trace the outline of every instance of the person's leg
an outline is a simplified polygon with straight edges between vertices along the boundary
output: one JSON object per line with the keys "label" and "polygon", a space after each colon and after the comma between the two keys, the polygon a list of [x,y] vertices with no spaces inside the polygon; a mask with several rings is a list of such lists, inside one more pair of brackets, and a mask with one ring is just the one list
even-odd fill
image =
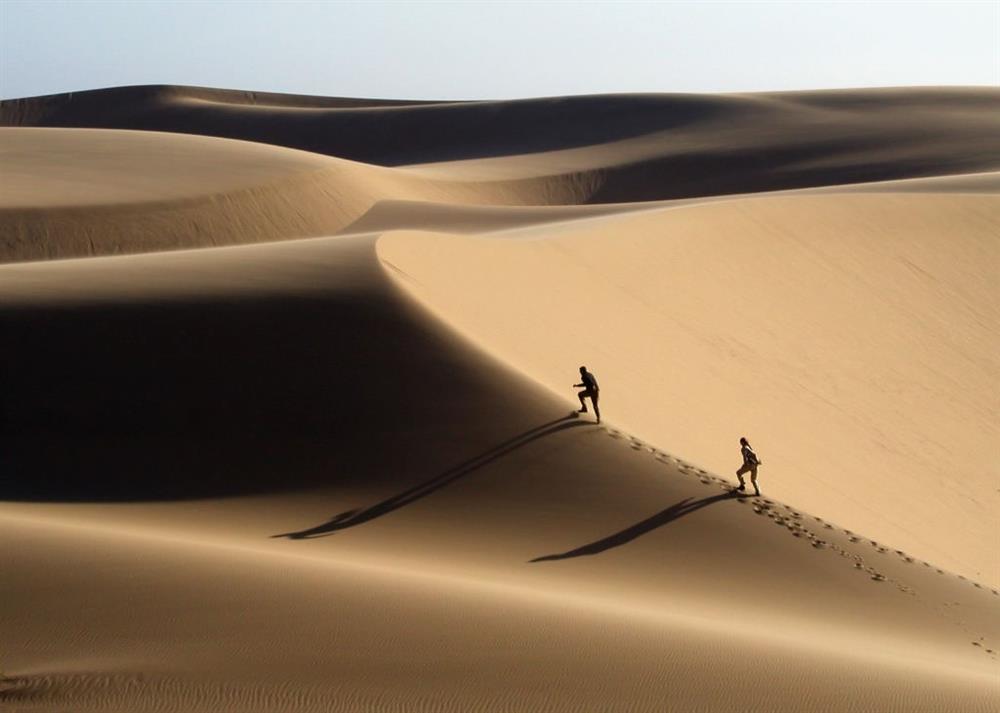
{"label": "person's leg", "polygon": [[588,392],[584,391],[580,391],[582,392],[578,392],[578,397],[580,401],[581,405],[579,412],[584,413],[588,412],[588,409],[584,400],[585,395]]}
{"label": "person's leg", "polygon": [[743,474],[749,470],[748,465],[744,464],[735,472],[739,480],[740,485],[738,486],[738,490],[745,490],[745,482],[743,476]]}
{"label": "person's leg", "polygon": [[598,392],[593,392],[591,395],[591,400],[593,404],[597,422],[600,423],[601,419],[600,410],[598,404],[599,396]]}
{"label": "person's leg", "polygon": [[755,494],[759,496],[760,492],[759,488],[757,484],[757,468],[758,467],[754,466],[750,468],[751,482],[755,490]]}

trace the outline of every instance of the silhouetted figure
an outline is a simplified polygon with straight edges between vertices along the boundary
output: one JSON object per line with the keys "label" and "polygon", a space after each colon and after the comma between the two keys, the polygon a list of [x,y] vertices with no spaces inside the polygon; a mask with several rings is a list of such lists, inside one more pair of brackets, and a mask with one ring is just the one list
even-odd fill
{"label": "silhouetted figure", "polygon": [[739,482],[738,491],[745,491],[744,473],[749,472],[751,476],[751,482],[755,491],[755,495],[760,495],[760,491],[757,484],[757,467],[762,463],[752,449],[750,445],[745,437],[741,437],[740,441],[743,460],[743,465],[736,472]]}
{"label": "silhouetted figure", "polygon": [[588,372],[584,365],[579,368],[582,382],[574,385],[574,387],[584,387],[583,391],[578,392],[578,396],[581,404],[581,409],[577,412],[582,413],[587,413],[588,409],[584,399],[589,397],[593,405],[596,417],[597,423],[600,423],[601,419],[599,407],[598,403],[599,399],[599,387],[596,379],[592,373]]}

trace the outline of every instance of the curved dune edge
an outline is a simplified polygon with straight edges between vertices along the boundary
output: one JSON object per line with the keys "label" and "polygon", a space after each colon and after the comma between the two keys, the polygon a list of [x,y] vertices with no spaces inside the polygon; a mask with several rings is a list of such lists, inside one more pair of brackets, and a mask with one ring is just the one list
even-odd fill
{"label": "curved dune edge", "polygon": [[[144,413],[143,430],[132,435],[157,461],[111,461],[129,486],[147,488],[116,504],[30,502],[0,504],[10,578],[0,624],[16,660],[6,661],[3,697],[27,711],[70,706],[76,710],[355,710],[359,707],[404,707],[411,710],[505,710],[512,702],[555,711],[588,707],[660,710],[664,703],[722,711],[740,705],[772,710],[790,700],[822,709],[988,710],[995,690],[997,594],[852,535],[777,501],[736,500],[724,494],[724,480],[618,430],[565,417],[567,401],[503,365],[413,303],[381,267],[374,235],[2,266],[4,336],[44,316],[47,329],[19,348],[30,355],[6,397],[21,425],[52,437],[51,406],[67,424],[95,423],[121,438],[132,434],[131,413]],[[259,478],[255,497],[153,503],[157,478],[200,486],[224,461],[241,468],[222,477],[231,488]],[[186,434],[205,432],[217,447],[235,432],[240,447],[216,463],[204,451],[185,462],[162,391],[181,404],[201,393],[200,410],[180,413]],[[65,463],[68,478],[123,447],[98,430]],[[3,449],[16,474],[28,463],[52,481],[64,453],[31,448],[22,462],[7,432]],[[105,398],[97,399],[53,362],[71,346],[76,370],[89,374]],[[322,428],[321,435],[280,450],[287,419],[300,429]],[[755,663],[721,687],[718,676],[735,657]],[[253,359],[240,338],[253,336]]]}
{"label": "curved dune edge", "polygon": [[[682,205],[685,201],[584,205],[608,180],[599,171],[484,180],[456,171],[431,180],[411,170],[388,169],[279,148],[213,138],[130,131],[0,128],[0,149],[6,153],[4,180],[0,181],[0,262],[43,260],[209,247],[398,228],[442,229],[475,232],[657,208],[661,205]],[[884,191],[996,191],[996,173],[982,173],[805,190]],[[731,200],[732,196],[690,200]]]}
{"label": "curved dune edge", "polygon": [[[998,199],[989,195],[795,196],[728,201],[498,233],[500,240],[402,232],[385,235],[378,243],[379,256],[394,268],[401,284],[449,324],[554,391],[567,393],[576,360],[593,367],[606,382],[605,413],[634,433],[722,473],[731,472],[735,438],[746,433],[765,454],[767,489],[781,498],[996,587],[1000,581],[992,543],[998,538],[992,448],[1000,434],[991,424],[993,384],[1000,380],[1000,335],[990,328],[1000,311],[990,271],[997,263]],[[944,526],[928,537],[927,521]]]}
{"label": "curved dune edge", "polygon": [[[388,199],[379,201],[366,213],[339,233],[345,235],[403,230],[431,231],[455,234],[487,234],[561,223],[585,224],[578,221],[701,204],[741,200],[750,196],[736,194],[685,199],[608,204],[527,206],[458,204]],[[889,193],[992,195],[1000,194],[1000,171],[924,178],[838,185],[764,193],[756,197],[803,196],[822,194]]]}
{"label": "curved dune edge", "polygon": [[[205,150],[219,174],[151,172],[172,197],[159,204],[141,198],[147,178],[132,166],[70,222],[36,223],[27,244],[56,246],[33,260],[0,265],[0,433],[4,591],[0,702],[19,711],[622,710],[992,711],[999,693],[1000,593],[977,564],[996,533],[986,475],[969,467],[997,441],[988,401],[996,383],[996,200],[991,176],[957,176],[873,187],[891,194],[732,198],[699,204],[506,207],[478,203],[580,202],[620,191],[634,198],[723,189],[719,182],[653,185],[673,167],[654,140],[609,180],[603,147],[554,172],[517,154],[492,178],[470,165],[392,170],[240,142],[132,132],[132,140],[255,152],[261,173],[251,177]],[[895,105],[877,121],[889,131],[917,98],[932,105],[955,93],[879,91],[688,100],[690,129],[705,128],[705,106],[783,111],[818,120],[863,119],[865,103]],[[247,111],[259,97],[180,98],[154,91],[147,109],[199,123],[207,118],[290,133],[282,115],[329,130],[326,99],[300,111],[274,95]],[[943,148],[951,163],[906,150],[905,131],[878,160],[902,162],[892,175],[990,169],[996,153],[971,132]],[[762,499],[730,497],[733,441],[750,422],[750,439],[765,458]],[[568,416],[579,353],[603,381],[606,424]],[[417,148],[434,162],[482,141],[454,121]],[[544,119],[553,105],[594,123],[579,107],[628,113],[637,105],[592,98],[516,104]],[[943,134],[993,126],[986,95],[972,91]],[[835,184],[852,174],[858,145],[845,140],[834,167],[811,166],[812,178]],[[55,218],[82,186],[40,185],[48,207],[10,203]],[[914,449],[904,437],[922,437],[911,474],[922,487],[901,487],[891,458]],[[380,131],[411,109],[345,109]],[[837,499],[844,483],[882,503],[869,529],[864,508]],[[925,517],[911,547],[894,534],[932,506],[947,518]],[[489,110],[510,118],[505,102],[471,107],[472,126]],[[415,113],[438,123],[456,107],[427,105]],[[96,115],[131,122],[132,107],[111,113],[98,101]],[[935,411],[900,381],[933,391]],[[914,356],[908,363],[883,358],[885,344]],[[685,105],[646,96],[638,105],[662,109]],[[82,172],[106,170],[90,157],[79,161]],[[838,375],[825,359],[859,370]]]}
{"label": "curved dune edge", "polygon": [[283,146],[383,166],[412,166],[427,176],[460,181],[575,180],[597,188],[586,195],[587,202],[605,203],[680,198],[998,170],[1000,163],[1000,90],[993,88],[899,88],[723,95],[665,94],[558,97],[507,101],[378,103],[372,101],[269,95],[259,103],[252,93],[197,88],[152,86],[120,88],[0,102],[0,125],[111,128],[217,136]]}
{"label": "curved dune edge", "polygon": [[0,128],[0,154],[6,166],[0,186],[0,262],[58,259],[228,245],[327,235],[344,229],[383,199],[489,204],[517,204],[577,203],[594,190],[592,177],[503,181],[434,180],[422,178],[404,170],[383,168],[281,148],[222,139],[148,132],[75,129]]}

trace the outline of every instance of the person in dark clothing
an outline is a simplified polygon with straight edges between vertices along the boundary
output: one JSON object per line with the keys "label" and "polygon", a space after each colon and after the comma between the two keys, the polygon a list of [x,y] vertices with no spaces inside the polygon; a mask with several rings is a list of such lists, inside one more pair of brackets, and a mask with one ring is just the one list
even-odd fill
{"label": "person in dark clothing", "polygon": [[752,449],[750,445],[745,437],[741,437],[740,441],[743,460],[743,465],[736,472],[739,482],[738,491],[745,491],[744,473],[749,472],[751,476],[751,481],[755,491],[755,495],[760,496],[760,491],[757,484],[757,467],[762,463]]}
{"label": "person in dark clothing", "polygon": [[601,419],[598,403],[599,399],[599,387],[595,376],[587,370],[586,366],[581,366],[579,369],[581,376],[581,383],[574,384],[574,387],[583,387],[583,391],[578,392],[578,396],[581,404],[581,409],[577,412],[582,413],[587,413],[588,409],[584,399],[589,397],[593,405],[596,417],[597,423],[600,423]]}

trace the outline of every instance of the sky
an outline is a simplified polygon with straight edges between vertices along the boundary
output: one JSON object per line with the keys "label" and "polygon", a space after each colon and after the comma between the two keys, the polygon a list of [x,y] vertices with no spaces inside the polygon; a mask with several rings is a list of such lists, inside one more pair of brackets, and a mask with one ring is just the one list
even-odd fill
{"label": "sky", "polygon": [[732,92],[876,86],[943,85],[1000,85],[1000,0],[935,2],[369,2],[229,0],[70,0],[0,0],[0,99],[136,84],[178,84],[331,96],[410,99],[495,99],[618,92]]}

